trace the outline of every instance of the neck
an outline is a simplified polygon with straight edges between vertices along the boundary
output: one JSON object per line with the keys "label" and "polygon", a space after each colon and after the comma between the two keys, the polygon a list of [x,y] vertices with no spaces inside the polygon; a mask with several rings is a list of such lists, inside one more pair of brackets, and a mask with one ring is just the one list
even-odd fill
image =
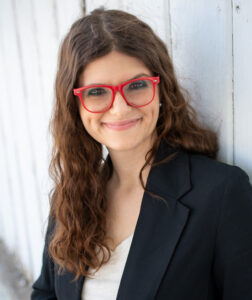
{"label": "neck", "polygon": [[[145,157],[147,153],[151,148],[153,144],[153,138],[150,138],[134,148],[129,149],[125,150],[118,150],[108,149],[112,161],[113,167],[113,172],[112,176],[110,180],[110,184],[119,189],[124,190],[130,191],[135,189],[141,187],[139,176],[140,171],[142,167],[145,163]],[[142,175],[144,186],[146,183],[151,166],[148,164],[143,170]]]}

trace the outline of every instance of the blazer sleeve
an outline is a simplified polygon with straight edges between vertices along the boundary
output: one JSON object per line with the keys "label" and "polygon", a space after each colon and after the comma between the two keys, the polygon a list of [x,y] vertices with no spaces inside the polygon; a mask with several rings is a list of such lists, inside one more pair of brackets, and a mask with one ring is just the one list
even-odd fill
{"label": "blazer sleeve", "polygon": [[229,170],[229,175],[226,181],[225,190],[222,198],[220,202],[221,206],[215,246],[215,254],[213,267],[213,271],[216,285],[220,295],[220,299],[225,300],[235,300],[239,299],[248,300],[252,300],[252,188],[247,173],[237,166],[232,166]]}
{"label": "blazer sleeve", "polygon": [[48,250],[49,238],[52,231],[55,223],[52,219],[49,219],[45,239],[45,243],[43,251],[42,266],[40,275],[37,280],[33,283],[32,288],[31,300],[57,300],[57,298],[55,294],[54,277],[54,265],[53,261],[49,255],[48,254]]}

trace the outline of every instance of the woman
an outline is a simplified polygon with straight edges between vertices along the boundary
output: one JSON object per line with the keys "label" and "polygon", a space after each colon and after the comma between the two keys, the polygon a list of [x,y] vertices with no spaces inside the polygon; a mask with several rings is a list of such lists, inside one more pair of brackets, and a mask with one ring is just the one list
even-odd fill
{"label": "woman", "polygon": [[[55,184],[50,197],[50,212],[43,256],[43,263],[40,276],[33,284],[32,299],[89,300],[105,299],[132,300],[169,299],[173,300],[234,299],[252,299],[252,189],[247,175],[241,168],[216,161],[218,146],[216,133],[201,126],[197,121],[195,112],[183,96],[175,76],[172,62],[165,45],[146,24],[130,14],[117,10],[105,10],[101,8],[75,22],[62,43],[55,86],[56,98],[54,113],[51,123],[54,145],[50,171]],[[108,149],[108,156],[103,160],[102,144]]]}

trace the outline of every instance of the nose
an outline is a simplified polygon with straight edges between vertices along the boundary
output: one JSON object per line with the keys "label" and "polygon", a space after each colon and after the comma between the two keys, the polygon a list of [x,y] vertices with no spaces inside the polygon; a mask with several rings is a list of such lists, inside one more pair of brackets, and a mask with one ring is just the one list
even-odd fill
{"label": "nose", "polygon": [[123,97],[120,91],[118,90],[115,91],[115,96],[113,104],[111,108],[109,109],[115,112],[119,112],[124,111],[132,109],[131,108],[127,103]]}

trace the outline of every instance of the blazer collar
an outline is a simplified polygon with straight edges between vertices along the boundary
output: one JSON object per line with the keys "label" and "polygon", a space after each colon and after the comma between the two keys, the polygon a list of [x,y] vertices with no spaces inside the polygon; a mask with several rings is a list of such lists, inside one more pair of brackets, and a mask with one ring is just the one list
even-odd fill
{"label": "blazer collar", "polygon": [[[140,211],[128,256],[121,279],[116,300],[139,300],[154,299],[163,276],[170,263],[173,253],[189,217],[190,209],[177,200],[191,189],[189,158],[187,152],[181,150],[175,158],[163,164],[151,168],[147,179],[146,188],[156,195],[163,197],[170,207],[167,207],[161,200],[154,198],[145,192],[142,201]],[[75,284],[70,282],[74,277],[71,273],[67,272],[59,278],[62,295],[62,299],[67,299],[80,300],[83,285],[85,277],[81,276]],[[174,150],[162,140],[159,147],[155,160],[156,162],[161,160]],[[70,298],[66,297],[68,294]]]}

